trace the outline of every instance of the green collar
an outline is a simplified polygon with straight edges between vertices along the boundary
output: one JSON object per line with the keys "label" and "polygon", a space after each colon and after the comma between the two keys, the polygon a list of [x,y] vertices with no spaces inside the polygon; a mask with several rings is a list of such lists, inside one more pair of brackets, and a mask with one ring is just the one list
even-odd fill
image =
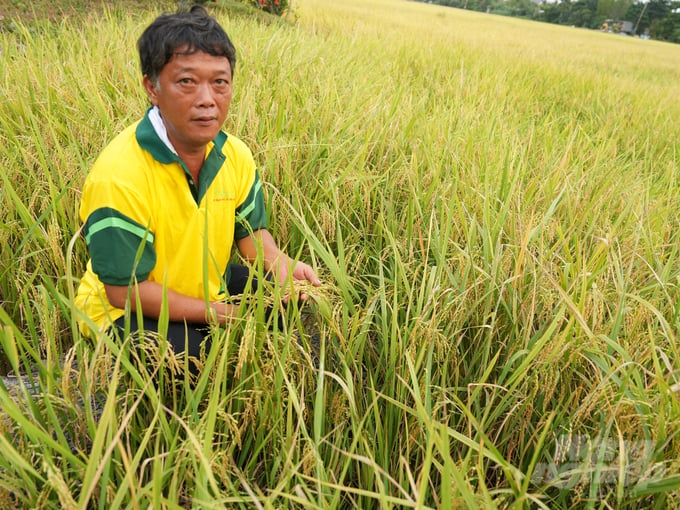
{"label": "green collar", "polygon": [[189,187],[197,204],[202,200],[215,177],[224,163],[225,159],[222,149],[227,139],[227,134],[220,130],[212,142],[207,145],[209,152],[199,173],[198,187],[194,182],[185,164],[160,138],[156,132],[149,118],[150,107],[144,117],[139,123],[136,129],[136,139],[141,148],[149,152],[156,161],[165,165],[175,163],[179,164],[185,173]]}

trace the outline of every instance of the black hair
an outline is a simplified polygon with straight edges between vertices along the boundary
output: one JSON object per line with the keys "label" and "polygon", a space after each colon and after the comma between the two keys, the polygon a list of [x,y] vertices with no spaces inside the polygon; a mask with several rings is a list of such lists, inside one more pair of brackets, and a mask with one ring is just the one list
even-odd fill
{"label": "black hair", "polygon": [[215,56],[228,58],[233,78],[236,61],[236,55],[234,47],[225,31],[214,18],[210,16],[204,7],[199,5],[194,5],[189,11],[181,10],[173,14],[163,14],[156,18],[145,30],[140,37],[137,44],[139,53],[142,73],[152,82],[157,81],[162,70],[177,52],[178,49],[183,48],[182,54],[192,54],[200,51]]}

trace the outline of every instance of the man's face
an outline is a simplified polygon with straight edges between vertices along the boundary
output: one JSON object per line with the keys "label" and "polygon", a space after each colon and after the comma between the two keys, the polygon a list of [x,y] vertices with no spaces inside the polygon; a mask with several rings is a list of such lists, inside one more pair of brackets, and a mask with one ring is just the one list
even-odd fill
{"label": "man's face", "polygon": [[180,48],[162,70],[157,83],[153,83],[144,75],[144,86],[152,104],[159,107],[163,119],[171,142],[180,155],[203,149],[208,142],[214,139],[226,119],[232,95],[232,75],[230,63],[226,57],[217,57],[200,51],[192,54],[183,55],[184,48]]}

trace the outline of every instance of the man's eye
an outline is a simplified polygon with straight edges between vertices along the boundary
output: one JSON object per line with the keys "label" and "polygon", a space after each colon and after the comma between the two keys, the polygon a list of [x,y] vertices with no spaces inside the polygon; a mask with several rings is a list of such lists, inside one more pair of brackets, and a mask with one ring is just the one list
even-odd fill
{"label": "man's eye", "polygon": [[187,85],[192,84],[192,80],[189,78],[183,78],[179,80],[179,83],[184,84],[182,85]]}

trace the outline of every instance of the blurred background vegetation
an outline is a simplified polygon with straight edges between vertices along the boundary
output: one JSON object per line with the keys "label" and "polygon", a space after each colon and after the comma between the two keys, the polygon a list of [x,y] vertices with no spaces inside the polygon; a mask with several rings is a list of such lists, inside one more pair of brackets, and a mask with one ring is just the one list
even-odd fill
{"label": "blurred background vegetation", "polygon": [[608,31],[625,35],[633,35],[676,43],[680,43],[680,0],[564,0],[560,1],[548,0],[423,0],[429,3],[496,14],[505,15],[570,26]]}

